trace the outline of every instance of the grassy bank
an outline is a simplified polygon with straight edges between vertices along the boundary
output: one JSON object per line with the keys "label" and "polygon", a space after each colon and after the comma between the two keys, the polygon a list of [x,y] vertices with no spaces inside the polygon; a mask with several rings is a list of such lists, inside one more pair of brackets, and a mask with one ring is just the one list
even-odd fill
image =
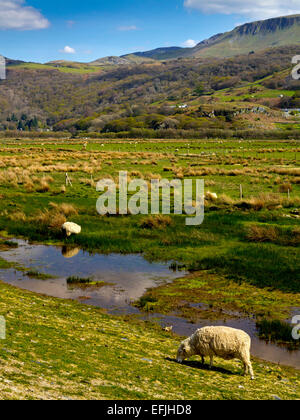
{"label": "grassy bank", "polygon": [[[266,318],[284,320],[289,319],[292,307],[300,307],[300,293],[292,294],[266,288],[258,288],[243,282],[238,283],[230,278],[223,276],[211,271],[203,271],[194,273],[184,278],[175,280],[170,284],[164,285],[147,291],[146,294],[135,304],[141,309],[145,311],[156,312],[166,314],[176,312],[181,316],[195,322],[200,319],[223,319],[234,316],[254,316],[258,319]],[[190,304],[202,304],[200,309]]]}
{"label": "grassy bank", "polygon": [[162,331],[157,327],[135,320],[108,316],[100,310],[73,302],[40,296],[11,287],[0,283],[0,314],[5,316],[7,324],[7,339],[0,342],[0,399],[211,399],[274,399],[275,396],[284,399],[299,399],[300,372],[294,370],[255,360],[254,367],[257,378],[254,382],[240,376],[241,368],[237,361],[229,362],[217,359],[215,368],[211,371],[201,365],[197,359],[183,365],[175,363],[174,358],[180,340]]}

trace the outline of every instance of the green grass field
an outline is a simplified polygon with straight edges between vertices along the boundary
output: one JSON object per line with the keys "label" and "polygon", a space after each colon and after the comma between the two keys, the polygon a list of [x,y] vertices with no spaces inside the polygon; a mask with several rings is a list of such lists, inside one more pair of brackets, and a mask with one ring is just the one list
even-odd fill
{"label": "green grass field", "polygon": [[[299,141],[163,141],[129,140],[89,141],[85,150],[84,140],[1,140],[0,155],[0,228],[2,237],[22,237],[48,244],[76,244],[84,249],[106,253],[142,253],[148,260],[173,262],[191,270],[192,275],[150,292],[155,298],[154,307],[168,314],[185,299],[204,302],[216,308],[233,309],[245,314],[253,314],[258,318],[289,320],[291,307],[300,307],[300,237],[299,222],[300,192]],[[226,371],[240,372],[237,363],[218,361],[221,369],[211,372],[200,369],[198,365],[180,366],[165,358],[174,358],[179,339],[161,332],[158,328],[129,319],[113,318],[96,309],[31,294],[1,284],[0,313],[8,318],[9,340],[2,345],[6,350],[0,352],[2,376],[0,383],[1,396],[15,398],[222,398],[271,398],[275,394],[283,398],[299,398],[299,372],[293,369],[278,368],[264,362],[255,362],[259,380],[254,383]],[[205,197],[205,221],[200,227],[186,227],[185,215],[157,218],[145,216],[100,216],[96,211],[96,181],[109,177],[117,181],[120,170],[127,170],[130,178],[142,178],[149,182],[154,178],[205,179],[206,192],[216,193],[218,198]],[[61,232],[61,225],[66,220],[81,224],[83,233],[66,239]],[[66,171],[73,185],[65,187]],[[8,264],[0,260],[0,268],[9,268]],[[46,343],[51,333],[51,345]],[[196,315],[183,313],[187,318]],[[240,185],[244,194],[240,198]],[[151,363],[141,359],[152,359]]]}

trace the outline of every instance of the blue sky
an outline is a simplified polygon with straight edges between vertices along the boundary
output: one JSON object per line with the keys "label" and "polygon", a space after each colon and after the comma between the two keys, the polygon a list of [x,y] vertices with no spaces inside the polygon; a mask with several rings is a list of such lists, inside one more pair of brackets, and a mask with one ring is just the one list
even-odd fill
{"label": "blue sky", "polygon": [[257,19],[272,17],[288,14],[300,13],[300,0],[268,0],[267,6],[260,0],[180,0],[50,0],[0,0],[0,53],[11,58],[41,62],[60,59],[82,61],[86,62],[109,55],[120,55],[136,51],[142,51],[165,46],[190,46],[217,33],[230,30],[238,24]]}

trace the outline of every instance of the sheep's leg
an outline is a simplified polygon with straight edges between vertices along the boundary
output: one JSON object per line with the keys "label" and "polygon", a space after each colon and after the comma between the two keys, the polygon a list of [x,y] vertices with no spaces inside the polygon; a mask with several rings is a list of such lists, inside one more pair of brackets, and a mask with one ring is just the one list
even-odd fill
{"label": "sheep's leg", "polygon": [[202,365],[206,364],[205,363],[205,359],[203,355],[202,357]]}
{"label": "sheep's leg", "polygon": [[255,378],[253,369],[251,361],[249,359],[248,364],[248,368],[250,373],[251,379],[252,380],[256,379]]}
{"label": "sheep's leg", "polygon": [[242,362],[243,362],[244,371],[243,372],[243,376],[246,376],[248,373],[248,366],[247,362],[243,360]]}
{"label": "sheep's leg", "polygon": [[212,369],[214,360],[214,357],[212,356],[210,356],[210,364],[209,368]]}
{"label": "sheep's leg", "polygon": [[254,380],[255,379],[253,369],[252,364],[249,358],[245,358],[241,361],[243,361],[244,367],[244,375],[250,374],[252,380]]}

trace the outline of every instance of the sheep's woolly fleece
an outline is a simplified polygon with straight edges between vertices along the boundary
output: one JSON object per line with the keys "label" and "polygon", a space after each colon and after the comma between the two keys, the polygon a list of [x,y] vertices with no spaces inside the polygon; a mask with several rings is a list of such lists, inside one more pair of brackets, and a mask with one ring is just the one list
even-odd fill
{"label": "sheep's woolly fleece", "polygon": [[212,366],[214,356],[222,358],[226,360],[238,359],[242,361],[244,365],[244,373],[250,373],[252,380],[254,376],[250,358],[251,339],[249,335],[243,331],[227,327],[206,327],[196,331],[191,337],[183,341],[179,347],[177,359],[181,361],[194,355],[199,355],[203,357],[210,356]]}

